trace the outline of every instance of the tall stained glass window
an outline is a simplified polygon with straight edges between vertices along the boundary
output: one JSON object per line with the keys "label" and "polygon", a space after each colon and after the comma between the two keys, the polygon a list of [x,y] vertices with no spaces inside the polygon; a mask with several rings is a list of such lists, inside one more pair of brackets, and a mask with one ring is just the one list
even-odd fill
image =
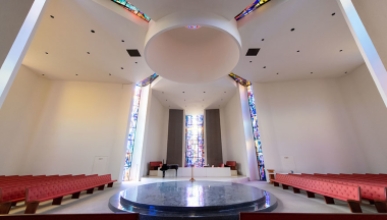
{"label": "tall stained glass window", "polygon": [[188,167],[192,166],[199,167],[203,167],[204,165],[204,115],[186,115],[185,141],[186,149],[185,155],[186,161],[185,166]]}
{"label": "tall stained glass window", "polygon": [[127,140],[126,152],[125,157],[124,167],[122,180],[124,181],[128,181],[129,179],[130,174],[130,170],[132,163],[133,152],[134,152],[135,141],[137,126],[139,110],[140,106],[141,94],[142,87],[146,86],[152,83],[152,82],[159,76],[155,73],[141,81],[136,84],[134,93],[132,106],[129,125],[129,130]]}
{"label": "tall stained glass window", "polygon": [[253,88],[251,85],[246,87],[248,96],[248,99],[250,114],[251,121],[253,132],[254,143],[256,151],[258,163],[258,166],[261,180],[266,180],[265,168],[264,163],[264,159],[262,149],[262,144],[260,139],[260,135],[258,127],[258,121],[256,111],[255,99],[254,97]]}
{"label": "tall stained glass window", "polygon": [[129,178],[129,173],[132,161],[132,157],[134,149],[136,131],[137,127],[137,123],[140,104],[141,94],[141,87],[136,85],[135,88],[135,92],[134,92],[132,108],[130,118],[128,137],[127,141],[126,154],[124,167],[124,171],[123,180],[128,182]]}
{"label": "tall stained glass window", "polygon": [[266,179],[265,167],[263,154],[262,147],[262,143],[261,143],[257,116],[256,111],[255,99],[254,97],[253,88],[250,82],[243,78],[235,74],[232,73],[228,75],[238,83],[246,88],[250,115],[251,122],[255,147],[260,179],[261,180],[265,181]]}

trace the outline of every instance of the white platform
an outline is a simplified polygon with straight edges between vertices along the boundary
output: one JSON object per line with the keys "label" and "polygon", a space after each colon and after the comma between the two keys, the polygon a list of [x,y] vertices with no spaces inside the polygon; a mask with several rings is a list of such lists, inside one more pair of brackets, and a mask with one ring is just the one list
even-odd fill
{"label": "white platform", "polygon": [[[193,167],[194,173],[194,177],[231,177],[232,175],[231,171],[229,167],[195,167],[194,169]],[[190,177],[191,175],[191,167],[179,167],[177,173],[177,177]],[[165,172],[165,176],[168,177],[175,177],[176,173],[176,170],[172,169],[170,169]],[[158,170],[157,172],[157,176],[162,177],[163,173],[162,171]]]}

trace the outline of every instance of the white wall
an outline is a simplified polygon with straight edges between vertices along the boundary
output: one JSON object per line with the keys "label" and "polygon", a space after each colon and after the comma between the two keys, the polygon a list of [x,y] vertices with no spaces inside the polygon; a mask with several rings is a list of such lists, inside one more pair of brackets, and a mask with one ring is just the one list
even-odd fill
{"label": "white wall", "polygon": [[23,167],[27,152],[28,147],[33,138],[36,125],[38,123],[43,106],[47,97],[50,86],[50,81],[36,74],[26,67],[22,65],[3,105],[0,109],[0,174],[10,175],[20,173]]}
{"label": "white wall", "polygon": [[296,172],[365,172],[370,169],[363,156],[363,151],[359,143],[349,115],[337,79],[320,79],[258,84],[254,84],[254,92],[256,100],[257,110],[266,168],[274,169],[278,172],[288,172],[292,170]]}
{"label": "white wall", "polygon": [[364,64],[352,72],[340,78],[339,81],[347,108],[349,114],[353,123],[353,127],[356,135],[362,148],[362,153],[367,161],[368,172],[385,173],[387,165],[387,149],[386,145],[387,141],[387,110],[379,94],[366,66]]}
{"label": "white wall", "polygon": [[145,176],[148,175],[149,161],[162,161],[162,159],[166,159],[167,144],[166,142],[167,138],[166,137],[168,129],[168,123],[165,119],[166,112],[168,112],[166,108],[162,105],[154,95],[151,95],[150,100],[151,98],[148,113],[148,118],[146,127],[144,145],[144,158],[142,162],[143,163],[141,176]]}
{"label": "white wall", "polygon": [[220,109],[221,128],[222,140],[222,145],[223,161],[236,161],[237,163],[238,175],[248,175],[248,162],[247,157],[246,146],[242,113],[241,102],[239,92],[236,92],[235,94],[226,105],[226,106]]}
{"label": "white wall", "polygon": [[61,81],[52,81],[48,99],[45,104],[40,121],[36,128],[36,135],[29,149],[24,152],[28,155],[24,165],[23,173],[37,174],[64,174],[69,173],[74,174],[81,173],[90,174],[93,169],[93,165],[95,157],[109,157],[103,171],[111,173],[113,178],[118,178],[124,158],[125,140],[127,133],[127,127],[130,105],[132,101],[133,85],[125,86],[118,84],[83,82]]}

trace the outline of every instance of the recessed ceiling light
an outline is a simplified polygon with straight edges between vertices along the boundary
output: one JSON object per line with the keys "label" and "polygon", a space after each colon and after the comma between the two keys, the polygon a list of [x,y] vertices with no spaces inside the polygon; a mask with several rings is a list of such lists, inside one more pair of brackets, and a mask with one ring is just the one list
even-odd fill
{"label": "recessed ceiling light", "polygon": [[291,28],[292,33],[294,30],[295,32],[295,28]]}
{"label": "recessed ceiling light", "polygon": [[52,15],[49,16],[53,19],[54,19],[54,16]]}
{"label": "recessed ceiling light", "polygon": [[78,76],[78,74],[75,75]]}
{"label": "recessed ceiling light", "polygon": [[186,101],[185,98],[184,101]]}
{"label": "recessed ceiling light", "polygon": [[136,60],[135,64],[139,63],[137,62]]}
{"label": "recessed ceiling light", "polygon": [[252,61],[248,61],[251,63],[252,63]]}
{"label": "recessed ceiling light", "polygon": [[87,54],[90,54],[90,52],[87,52]]}
{"label": "recessed ceiling light", "polygon": [[204,100],[205,99],[201,100],[204,101]]}
{"label": "recessed ceiling light", "polygon": [[263,37],[261,41],[264,41],[264,39]]}
{"label": "recessed ceiling light", "polygon": [[342,50],[338,51],[340,52],[344,51]]}
{"label": "recessed ceiling light", "polygon": [[120,41],[124,42],[126,41],[122,40]]}
{"label": "recessed ceiling light", "polygon": [[334,13],[330,14],[333,16],[336,14]]}
{"label": "recessed ceiling light", "polygon": [[203,93],[206,93],[204,90]]}
{"label": "recessed ceiling light", "polygon": [[313,74],[313,72],[310,72],[310,74]]}
{"label": "recessed ceiling light", "polygon": [[223,92],[226,93],[226,91]]}
{"label": "recessed ceiling light", "polygon": [[279,74],[278,72],[277,75]]}
{"label": "recessed ceiling light", "polygon": [[122,70],[125,68],[121,67]]}
{"label": "recessed ceiling light", "polygon": [[347,74],[347,71],[344,73]]}
{"label": "recessed ceiling light", "polygon": [[187,25],[186,28],[188,29],[195,30],[201,28],[201,26],[199,25]]}
{"label": "recessed ceiling light", "polygon": [[300,50],[297,50],[297,52],[300,52]]}
{"label": "recessed ceiling light", "polygon": [[162,93],[163,94],[164,94],[163,90]]}
{"label": "recessed ceiling light", "polygon": [[42,74],[42,76],[45,76],[45,74]]}
{"label": "recessed ceiling light", "polygon": [[185,91],[182,91],[182,93],[185,93]]}
{"label": "recessed ceiling light", "polygon": [[167,99],[166,100],[167,102]]}
{"label": "recessed ceiling light", "polygon": [[95,33],[95,31],[93,30],[91,30],[91,33]]}
{"label": "recessed ceiling light", "polygon": [[45,52],[45,54],[48,54],[48,52]]}
{"label": "recessed ceiling light", "polygon": [[265,69],[266,67],[267,66],[262,67]]}

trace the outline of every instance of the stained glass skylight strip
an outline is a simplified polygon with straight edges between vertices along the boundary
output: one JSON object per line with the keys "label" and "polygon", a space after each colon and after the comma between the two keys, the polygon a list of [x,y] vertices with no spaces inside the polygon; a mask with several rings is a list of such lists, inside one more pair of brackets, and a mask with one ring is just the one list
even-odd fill
{"label": "stained glass skylight strip", "polygon": [[229,76],[234,80],[243,86],[247,87],[247,86],[251,85],[251,83],[245,79],[233,73],[230,73]]}
{"label": "stained glass skylight strip", "polygon": [[122,6],[128,10],[142,19],[148,22],[152,19],[144,13],[142,12],[135,6],[129,2],[125,0],[111,0],[114,2]]}
{"label": "stained glass skylight strip", "polygon": [[235,18],[237,21],[241,19],[261,6],[265,4],[271,0],[255,0],[253,3],[246,8],[240,13],[236,16],[235,17]]}
{"label": "stained glass skylight strip", "polygon": [[158,75],[155,73],[153,74],[142,81],[136,84],[138,86],[143,87],[148,85],[152,83],[159,75]]}

